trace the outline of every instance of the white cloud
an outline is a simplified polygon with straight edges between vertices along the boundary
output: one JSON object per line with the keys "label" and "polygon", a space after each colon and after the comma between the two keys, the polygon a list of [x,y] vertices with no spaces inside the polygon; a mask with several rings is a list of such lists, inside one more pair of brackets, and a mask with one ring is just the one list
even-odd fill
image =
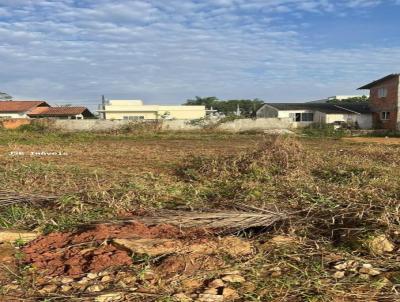
{"label": "white cloud", "polygon": [[62,0],[2,0],[0,4],[0,60],[2,64],[1,89],[13,95],[54,100],[66,100],[71,103],[87,100],[94,100],[103,93],[113,97],[144,98],[150,102],[177,103],[195,95],[216,95],[222,98],[239,98],[292,99],[317,98],[330,94],[347,92],[371,78],[399,68],[400,48],[375,47],[370,45],[358,46],[345,50],[329,48],[317,49],[311,45],[305,45],[298,24],[286,21],[293,14],[338,14],[348,13],[346,8],[359,9],[380,4],[380,0],[207,0],[203,1],[179,0],[149,0],[116,1],[110,0],[82,1]]}

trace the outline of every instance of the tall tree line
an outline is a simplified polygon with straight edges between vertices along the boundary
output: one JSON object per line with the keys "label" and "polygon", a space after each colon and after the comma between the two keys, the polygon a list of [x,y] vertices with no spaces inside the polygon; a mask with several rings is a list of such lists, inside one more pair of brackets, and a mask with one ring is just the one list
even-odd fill
{"label": "tall tree line", "polygon": [[196,96],[195,99],[188,99],[184,105],[202,105],[206,106],[206,109],[213,109],[228,116],[234,115],[237,111],[239,105],[240,111],[242,116],[247,117],[251,117],[255,116],[256,112],[264,103],[262,100],[257,99],[251,100],[247,99],[231,100],[220,100],[216,97],[200,97]]}

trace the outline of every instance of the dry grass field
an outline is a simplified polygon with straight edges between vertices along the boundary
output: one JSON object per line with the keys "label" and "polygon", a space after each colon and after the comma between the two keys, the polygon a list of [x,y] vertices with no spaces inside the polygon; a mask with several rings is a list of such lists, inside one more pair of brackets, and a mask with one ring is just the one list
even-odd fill
{"label": "dry grass field", "polygon": [[[211,132],[183,133],[118,133],[106,134],[8,131],[2,130],[0,136],[0,234],[13,229],[41,234],[38,239],[28,242],[22,238],[15,238],[8,243],[0,243],[0,293],[4,301],[304,301],[398,301],[400,297],[400,256],[398,252],[400,240],[400,146],[363,141],[323,138],[299,138],[271,137],[260,134],[226,134]],[[182,213],[239,213],[279,216],[271,225],[263,227],[251,225],[229,232],[209,226],[188,227],[172,225],[172,221],[149,225],[131,219],[142,216],[174,215],[175,211]],[[31,155],[31,152],[60,152],[56,155]],[[131,222],[112,223],[117,217]]]}

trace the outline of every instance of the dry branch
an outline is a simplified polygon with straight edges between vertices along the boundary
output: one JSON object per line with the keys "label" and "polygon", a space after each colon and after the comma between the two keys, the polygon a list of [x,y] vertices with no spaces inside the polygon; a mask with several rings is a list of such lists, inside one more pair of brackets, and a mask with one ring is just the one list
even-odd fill
{"label": "dry branch", "polygon": [[132,223],[138,221],[150,226],[161,224],[168,224],[183,228],[198,228],[215,229],[220,230],[225,233],[235,232],[256,227],[270,227],[276,223],[286,219],[288,217],[283,213],[262,213],[240,212],[194,212],[172,211],[159,211],[150,216],[136,216],[126,219],[119,219],[106,222],[108,224]]}
{"label": "dry branch", "polygon": [[58,197],[52,196],[47,196],[28,194],[23,194],[11,191],[5,190],[0,190],[0,207],[4,207],[19,204],[31,204],[47,202],[56,200],[57,198]]}

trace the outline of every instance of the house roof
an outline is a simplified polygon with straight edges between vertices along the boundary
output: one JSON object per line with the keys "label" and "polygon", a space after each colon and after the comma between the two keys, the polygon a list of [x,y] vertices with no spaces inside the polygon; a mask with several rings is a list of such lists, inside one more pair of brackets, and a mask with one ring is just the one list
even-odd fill
{"label": "house roof", "polygon": [[321,103],[267,103],[265,104],[280,110],[284,111],[293,110],[306,110],[317,111],[330,114],[341,113],[369,113],[371,112],[368,104],[358,103],[346,103],[344,102],[339,104]]}
{"label": "house roof", "polygon": [[89,110],[85,107],[48,107],[44,108],[36,108],[27,115],[32,116],[50,116],[48,117],[55,116],[70,116],[82,114],[86,112],[90,113],[90,115],[92,115]]}
{"label": "house roof", "polygon": [[359,88],[358,89],[358,90],[369,89],[387,80],[394,79],[392,78],[399,77],[400,75],[399,73],[395,74],[391,74],[380,79],[374,81],[370,83]]}
{"label": "house roof", "polygon": [[355,103],[348,102],[348,103],[344,101],[345,102],[339,102],[335,104],[332,104],[336,106],[336,107],[340,107],[350,111],[353,111],[357,113],[366,114],[371,113],[371,109],[368,102],[358,102],[360,103],[353,102]]}
{"label": "house roof", "polygon": [[42,101],[0,101],[0,112],[25,112],[29,111],[34,108],[40,106],[49,106],[46,102]]}

